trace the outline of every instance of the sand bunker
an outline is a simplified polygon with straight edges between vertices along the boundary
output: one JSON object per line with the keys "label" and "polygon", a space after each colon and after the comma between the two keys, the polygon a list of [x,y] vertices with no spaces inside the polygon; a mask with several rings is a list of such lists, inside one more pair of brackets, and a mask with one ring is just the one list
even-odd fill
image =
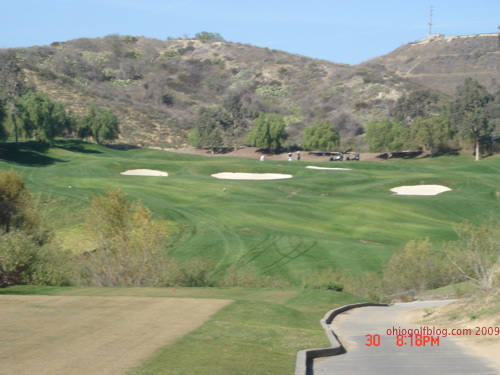
{"label": "sand bunker", "polygon": [[268,180],[283,179],[292,178],[292,175],[284,174],[259,173],[241,173],[225,172],[214,174],[210,176],[220,179],[243,180]]}
{"label": "sand bunker", "polygon": [[338,168],[322,167],[312,166],[308,166],[305,168],[311,169],[328,170],[353,170],[349,168]]}
{"label": "sand bunker", "polygon": [[403,186],[391,189],[390,190],[395,193],[399,195],[422,195],[426,196],[435,195],[448,191],[451,191],[451,189],[447,187],[440,185],[416,185],[412,186]]}
{"label": "sand bunker", "polygon": [[129,170],[124,172],[121,172],[122,175],[144,176],[168,176],[168,173],[160,171],[147,169],[137,169],[133,170]]}

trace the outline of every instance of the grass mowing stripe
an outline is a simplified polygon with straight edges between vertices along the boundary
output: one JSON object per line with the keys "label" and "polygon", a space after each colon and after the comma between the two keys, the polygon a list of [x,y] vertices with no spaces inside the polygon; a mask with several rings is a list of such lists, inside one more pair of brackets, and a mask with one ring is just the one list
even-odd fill
{"label": "grass mowing stripe", "polygon": [[[64,238],[77,234],[83,218],[81,212],[93,194],[101,193],[107,187],[121,187],[133,199],[140,199],[159,217],[178,222],[183,231],[172,236],[180,241],[172,245],[172,253],[179,257],[204,256],[212,259],[222,268],[245,261],[255,261],[262,272],[272,275],[282,275],[299,284],[301,273],[331,266],[346,267],[351,273],[379,269],[389,257],[411,239],[427,237],[438,247],[441,241],[454,239],[453,226],[466,219],[477,221],[479,216],[499,216],[500,157],[496,156],[477,163],[469,156],[455,156],[414,160],[394,160],[382,162],[343,162],[342,166],[353,169],[349,171],[330,171],[305,169],[306,164],[275,161],[261,163],[256,160],[226,157],[212,158],[142,149],[122,151],[77,141],[57,140],[53,149],[32,142],[0,145],[0,167],[13,168],[24,177],[30,190],[42,196],[48,217],[62,240],[71,246],[72,241]],[[451,187],[453,191],[430,197],[396,196],[388,190],[404,184],[442,184]],[[210,177],[213,172],[288,173],[294,175],[292,179],[273,181],[242,181],[220,180]],[[170,177],[152,178],[119,175],[121,171],[132,167],[165,170]],[[315,165],[332,167],[332,163],[324,162]]]}

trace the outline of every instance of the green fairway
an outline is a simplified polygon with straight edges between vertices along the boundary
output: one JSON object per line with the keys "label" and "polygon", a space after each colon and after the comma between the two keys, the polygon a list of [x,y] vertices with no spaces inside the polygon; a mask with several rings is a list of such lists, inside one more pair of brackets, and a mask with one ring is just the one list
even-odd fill
{"label": "green fairway", "polygon": [[[331,266],[346,270],[349,274],[380,270],[394,252],[402,248],[408,240],[428,237],[437,248],[442,242],[457,239],[453,226],[467,219],[476,222],[488,216],[500,217],[500,158],[496,156],[475,163],[471,156],[458,156],[377,162],[344,162],[333,165],[351,170],[321,170],[307,169],[308,164],[332,168],[332,163],[265,161],[229,157],[211,158],[144,149],[116,150],[77,141],[59,140],[50,148],[32,142],[0,144],[0,167],[17,171],[24,179],[30,191],[44,210],[44,215],[63,247],[78,252],[92,249],[92,243],[83,226],[85,211],[93,194],[102,194],[107,187],[119,187],[132,199],[139,199],[158,216],[171,222],[170,254],[181,259],[204,256],[213,260],[221,274],[227,267],[253,264],[263,275],[278,276],[300,287],[302,276]],[[325,290],[224,288],[75,288],[28,286],[1,288],[0,294],[38,294],[60,296],[94,296],[159,297],[222,299],[236,301],[221,310],[200,327],[170,345],[158,349],[155,355],[128,374],[289,374],[293,372],[297,350],[328,346],[318,321],[327,311],[338,306],[361,301],[357,296]],[[394,187],[423,184],[445,185],[453,190],[434,196],[397,196],[389,190]],[[261,181],[216,179],[210,175],[218,172],[279,173],[294,175],[291,179]],[[169,177],[124,176],[119,173],[131,169],[152,169],[167,172]]]}
{"label": "green fairway", "polygon": [[[221,271],[230,266],[252,263],[265,275],[280,276],[299,286],[301,276],[314,270],[333,266],[354,273],[380,269],[392,254],[411,239],[429,237],[434,244],[455,239],[453,225],[468,219],[475,221],[490,215],[498,217],[500,210],[500,158],[496,156],[475,163],[471,156],[452,156],[414,160],[396,160],[381,162],[342,162],[339,166],[352,169],[344,171],[306,169],[310,162],[290,162],[268,161],[261,163],[256,160],[229,157],[213,158],[179,154],[147,149],[117,150],[77,141],[59,140],[50,148],[31,142],[15,145],[11,143],[0,144],[0,167],[14,169],[24,178],[29,188],[44,204],[46,217],[64,245],[76,251],[86,250],[82,211],[86,207],[92,194],[102,193],[106,187],[121,187],[130,199],[141,199],[156,215],[172,222],[171,254],[179,258],[202,256],[214,260]],[[434,196],[398,196],[389,191],[393,187],[418,184],[434,184],[445,185],[453,190]],[[281,173],[294,175],[291,179],[264,181],[220,180],[210,176],[219,172]],[[152,169],[167,172],[169,177],[124,176],[119,173],[130,169]],[[331,167],[333,163],[314,163],[319,166]]]}

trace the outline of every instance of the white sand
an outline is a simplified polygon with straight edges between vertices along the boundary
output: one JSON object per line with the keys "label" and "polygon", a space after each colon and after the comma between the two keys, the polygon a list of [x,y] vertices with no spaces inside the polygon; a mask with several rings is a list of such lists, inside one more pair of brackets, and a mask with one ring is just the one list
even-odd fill
{"label": "white sand", "polygon": [[283,179],[292,178],[292,175],[284,174],[259,173],[241,173],[225,172],[214,174],[210,176],[220,179],[243,180],[268,180]]}
{"label": "white sand", "polygon": [[327,170],[353,170],[349,168],[334,168],[324,167],[310,166],[305,167],[309,169]]}
{"label": "white sand", "polygon": [[121,172],[122,175],[144,176],[168,176],[168,173],[160,171],[147,169],[137,169],[133,170],[128,170],[124,172]]}
{"label": "white sand", "polygon": [[399,195],[422,195],[426,196],[435,195],[448,191],[451,191],[451,189],[447,187],[440,185],[416,185],[412,186],[403,186],[391,189],[390,190],[395,193]]}

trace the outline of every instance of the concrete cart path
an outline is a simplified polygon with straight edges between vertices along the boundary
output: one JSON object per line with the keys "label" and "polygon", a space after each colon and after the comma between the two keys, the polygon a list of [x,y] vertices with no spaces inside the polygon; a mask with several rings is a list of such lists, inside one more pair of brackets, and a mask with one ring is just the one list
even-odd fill
{"label": "concrete cart path", "polygon": [[[322,374],[349,375],[393,374],[398,375],[446,374],[455,375],[463,374],[472,375],[500,375],[500,370],[491,367],[486,360],[468,354],[464,348],[455,343],[450,336],[445,337],[439,336],[439,342],[428,342],[423,345],[418,346],[414,339],[412,346],[409,339],[405,339],[406,345],[398,346],[396,342],[396,336],[388,335],[386,330],[394,328],[408,329],[421,327],[405,323],[403,316],[409,310],[439,306],[451,301],[421,301],[409,303],[400,303],[387,307],[365,307],[353,309],[341,314],[334,319],[331,326],[341,343],[346,349],[347,353],[325,359],[315,359],[313,366],[314,375]],[[376,335],[380,335],[380,345],[367,346],[368,342],[366,335]]]}

